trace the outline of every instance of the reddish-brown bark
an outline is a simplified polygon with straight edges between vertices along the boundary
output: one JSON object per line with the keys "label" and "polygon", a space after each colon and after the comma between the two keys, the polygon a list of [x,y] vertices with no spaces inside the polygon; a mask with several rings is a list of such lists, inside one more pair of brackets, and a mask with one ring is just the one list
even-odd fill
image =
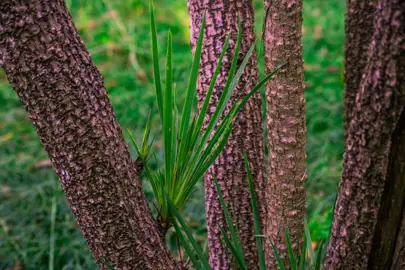
{"label": "reddish-brown bark", "polygon": [[346,0],[346,10],[345,31],[346,35],[345,42],[345,76],[344,74],[345,92],[344,102],[345,108],[345,114],[344,121],[345,133],[347,136],[348,125],[352,119],[351,112],[355,105],[356,95],[358,91],[364,69],[367,63],[368,53],[368,49],[371,41],[373,29],[373,24],[377,2],[377,0]]}
{"label": "reddish-brown bark", "polygon": [[[226,201],[232,210],[241,238],[245,256],[249,270],[258,268],[257,259],[257,250],[255,241],[252,212],[250,202],[250,196],[242,152],[246,150],[252,169],[258,201],[263,202],[265,188],[264,175],[265,171],[264,160],[261,102],[260,95],[258,94],[250,99],[244,110],[239,113],[235,121],[234,130],[225,149],[210,169],[205,178],[206,202],[206,213],[207,219],[210,263],[214,269],[230,269],[230,263],[221,244],[219,226],[224,226],[224,219],[216,190],[212,180],[212,174],[217,177]],[[243,60],[245,54],[255,39],[253,28],[254,24],[254,16],[251,0],[189,0],[189,12],[191,20],[191,43],[194,49],[204,9],[207,9],[207,19],[198,87],[198,94],[199,104],[202,104],[225,40],[228,34],[232,34],[230,48],[224,59],[221,72],[215,88],[209,111],[213,112],[226,81],[232,58],[238,30],[238,16],[240,16],[242,28],[242,45],[239,60]],[[255,53],[246,68],[235,91],[240,92],[246,85],[245,94],[258,82],[258,71]],[[265,211],[262,203],[259,210],[262,216]]]}
{"label": "reddish-brown bark", "polygon": [[334,214],[331,236],[325,265],[327,269],[400,269],[404,262],[400,254],[404,253],[404,229],[403,218],[405,199],[404,189],[405,149],[405,122],[404,118],[405,90],[405,2],[401,0],[380,0],[376,13],[374,24],[374,31],[368,53],[368,59],[356,97],[356,102],[351,114],[352,118],[348,126],[346,149],[344,156],[343,172]]}
{"label": "reddish-brown bark", "polygon": [[[288,66],[281,71],[266,85],[267,117],[269,155],[269,172],[267,192],[268,193],[266,222],[267,226],[265,232],[266,236],[273,241],[278,250],[283,261],[288,265],[288,256],[284,230],[288,230],[294,250],[297,255],[301,244],[304,226],[305,206],[306,156],[305,150],[306,140],[305,106],[304,89],[304,72],[301,40],[302,18],[302,0],[265,0],[266,15],[266,21],[264,37],[265,57],[265,64],[267,72],[273,70],[287,60]],[[271,269],[275,269],[277,264],[273,255],[269,242],[266,246],[267,265]]]}
{"label": "reddish-brown bark", "polygon": [[65,4],[62,0],[39,0],[25,1],[3,0],[0,3],[0,64],[4,69],[11,84],[15,90],[34,125],[58,176],[76,219],[96,260],[105,259],[117,269],[178,269],[158,231],[157,224],[153,219],[144,196],[138,174],[133,164],[102,80],[74,26]]}

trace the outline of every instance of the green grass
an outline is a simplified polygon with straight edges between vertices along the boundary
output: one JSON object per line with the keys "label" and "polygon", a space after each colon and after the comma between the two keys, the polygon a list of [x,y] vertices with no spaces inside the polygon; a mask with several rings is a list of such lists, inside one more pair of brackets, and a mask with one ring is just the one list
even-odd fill
{"label": "green grass", "polygon": [[[16,95],[7,83],[4,73],[0,70],[0,269],[11,266],[18,260],[24,261],[27,269],[47,269],[50,261],[50,247],[54,244],[54,269],[97,269],[71,213],[58,182],[51,169],[32,170],[33,165],[46,158],[46,154]],[[308,143],[308,207],[307,214],[312,240],[317,242],[327,238],[332,215],[332,210],[341,171],[341,162],[343,151],[343,93],[342,70],[344,31],[344,1],[334,0],[306,0],[304,6],[304,48],[307,107]],[[152,136],[156,135],[155,143],[159,164],[163,164],[163,146],[154,88],[150,41],[148,6],[147,1],[125,0],[118,4],[114,1],[70,0],[68,4],[77,27],[102,74],[119,121],[124,130],[130,129],[136,138],[140,138],[150,112]],[[177,99],[184,101],[192,58],[189,42],[187,6],[183,0],[155,0],[158,47],[165,48],[169,27],[173,35],[173,81],[176,81]],[[197,189],[182,213],[200,246],[205,246],[206,236],[202,182],[198,182]],[[257,31],[262,26],[262,1],[254,0],[257,11]],[[171,232],[166,236],[170,246],[176,252],[176,236]],[[161,74],[164,74],[165,51],[159,50]],[[145,188],[148,199],[152,200],[152,188],[146,184]],[[54,200],[56,209],[55,216],[51,215]],[[130,149],[136,157],[135,149]]]}

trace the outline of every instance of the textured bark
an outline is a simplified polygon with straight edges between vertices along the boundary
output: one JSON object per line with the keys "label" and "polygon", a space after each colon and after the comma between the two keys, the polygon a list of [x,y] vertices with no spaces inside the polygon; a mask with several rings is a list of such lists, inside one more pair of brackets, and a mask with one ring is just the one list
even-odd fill
{"label": "textured bark", "polygon": [[0,5],[0,64],[4,69],[11,84],[17,93],[36,129],[58,176],[76,219],[96,260],[105,259],[117,269],[176,269],[177,267],[162,239],[155,222],[152,217],[143,193],[140,180],[131,159],[100,74],[92,62],[88,53],[73,24],[64,2],[60,0],[37,0],[27,1],[1,0]]}
{"label": "textured bark", "polygon": [[[265,0],[266,13],[265,38],[264,42],[265,50],[265,65],[268,73],[287,60],[289,64],[273,78],[266,86],[267,116],[269,155],[269,179],[266,222],[267,226],[265,234],[274,242],[284,262],[288,264],[287,246],[285,239],[285,230],[288,230],[294,250],[297,254],[302,241],[303,228],[305,212],[306,155],[305,151],[306,137],[304,83],[304,72],[301,40],[302,18],[302,0]],[[273,252],[268,243],[266,253],[268,268],[275,269],[277,264],[274,259]]]}
{"label": "textured bark", "polygon": [[391,269],[394,270],[400,270],[405,269],[405,207],[403,207],[402,215],[402,219],[400,231],[398,233],[396,240],[396,244],[393,257],[393,261]]}
{"label": "textured bark", "polygon": [[380,208],[378,213],[376,226],[372,242],[372,248],[369,257],[368,269],[390,269],[391,264],[394,262],[392,257],[398,240],[402,217],[405,204],[405,114],[403,111],[401,117],[396,125],[396,129],[391,138],[391,148],[389,153],[389,157],[386,181],[382,197]]}
{"label": "textured bark", "polygon": [[[250,163],[255,184],[257,200],[263,202],[265,188],[264,175],[265,171],[263,138],[260,93],[249,100],[244,110],[239,113],[235,121],[234,130],[224,150],[209,170],[205,177],[206,215],[207,219],[210,263],[214,269],[230,269],[230,262],[221,244],[219,226],[224,226],[223,214],[213,182],[212,175],[216,175],[227,203],[232,210],[241,238],[247,263],[249,269],[258,269],[257,258],[257,248],[255,242],[252,212],[250,201],[250,194],[247,181],[242,151],[246,150]],[[242,61],[247,51],[255,39],[253,28],[254,24],[254,16],[251,0],[189,0],[189,12],[191,20],[191,44],[194,49],[198,35],[204,9],[207,8],[207,19],[198,87],[198,98],[200,106],[203,101],[221,52],[223,44],[227,35],[232,34],[229,50],[223,62],[222,69],[216,84],[209,111],[213,112],[224,86],[230,66],[237,37],[238,27],[238,16],[240,16],[243,34],[239,60]],[[258,80],[258,71],[255,53],[253,55],[242,76],[235,92],[239,94],[246,85],[245,93],[251,90]],[[262,217],[265,211],[264,204],[260,204],[260,213]]]}
{"label": "textured bark", "polygon": [[367,63],[368,53],[368,49],[371,41],[373,30],[373,24],[377,2],[377,0],[347,0],[346,3],[347,8],[346,13],[345,30],[346,34],[345,45],[345,77],[344,81],[345,85],[345,95],[344,99],[345,111],[344,123],[345,131],[345,138],[347,138],[347,134],[348,126],[352,118],[352,111],[355,106],[357,92],[358,92],[362,76]]}
{"label": "textured bark", "polygon": [[330,241],[325,265],[327,269],[390,269],[392,265],[397,265],[392,256],[402,253],[400,240],[404,232],[400,229],[404,206],[404,170],[405,148],[404,143],[405,69],[405,2],[401,0],[381,0],[376,11],[374,26],[374,32],[368,53],[369,57],[356,98],[356,102],[349,127],[344,158],[342,179],[340,184],[338,198],[336,203]]}

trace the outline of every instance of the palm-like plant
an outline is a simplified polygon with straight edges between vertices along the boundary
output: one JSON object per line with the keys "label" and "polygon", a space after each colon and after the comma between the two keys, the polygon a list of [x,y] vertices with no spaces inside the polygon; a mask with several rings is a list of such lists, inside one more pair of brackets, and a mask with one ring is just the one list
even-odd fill
{"label": "palm-like plant", "polygon": [[150,15],[153,63],[154,67],[154,79],[158,108],[163,130],[164,152],[164,172],[155,172],[148,166],[147,162],[152,155],[151,145],[149,141],[150,131],[149,123],[147,124],[142,142],[139,147],[131,133],[130,135],[146,173],[146,177],[151,183],[159,211],[159,219],[162,229],[169,229],[171,217],[167,201],[168,197],[177,209],[181,209],[192,193],[196,184],[222,151],[231,133],[235,116],[243,107],[251,96],[255,94],[281,67],[268,75],[246,95],[241,95],[234,101],[229,110],[225,111],[231,96],[255,48],[255,43],[251,46],[238,69],[238,58],[241,40],[241,32],[240,27],[229,74],[226,83],[216,107],[215,111],[202,132],[204,120],[219,72],[230,41],[230,35],[225,41],[211,82],[207,91],[205,100],[199,113],[192,113],[196,100],[196,92],[203,42],[205,23],[205,13],[202,21],[188,84],[185,101],[180,116],[175,100],[176,92],[173,86],[172,45],[172,37],[169,30],[166,61],[166,75],[164,89],[160,79],[156,30],[153,5],[151,0],[150,5]]}

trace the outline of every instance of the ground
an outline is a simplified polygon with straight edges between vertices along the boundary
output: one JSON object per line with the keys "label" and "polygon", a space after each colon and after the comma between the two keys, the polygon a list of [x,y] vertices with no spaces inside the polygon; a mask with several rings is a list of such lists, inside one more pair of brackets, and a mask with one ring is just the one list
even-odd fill
{"label": "ground", "polygon": [[[23,261],[27,269],[43,269],[51,265],[50,269],[96,269],[95,263],[75,222],[57,179],[51,168],[46,166],[47,156],[15,93],[8,84],[4,72],[0,70],[0,270],[13,265],[18,261]],[[317,242],[327,239],[340,175],[343,150],[343,82],[344,0],[306,0],[304,4],[304,16],[303,39],[307,106],[308,206],[307,217],[313,240]],[[147,1],[133,0],[114,1],[108,0],[66,0],[73,19],[94,61],[104,76],[109,95],[123,130],[130,129],[139,137],[150,110],[152,114],[152,131],[158,136],[155,145],[159,150],[159,123],[156,117],[157,109],[153,87]],[[163,49],[166,45],[167,29],[172,29],[174,41],[174,61],[176,85],[180,98],[185,89],[191,62],[187,7],[184,0],[155,0],[161,56],[164,57]],[[184,212],[197,239],[202,242],[206,241],[206,234],[202,182]],[[263,19],[263,1],[254,0],[257,15],[256,28],[259,33]],[[176,245],[174,236],[169,234],[168,239],[173,250]],[[149,200],[153,201],[151,189],[146,185],[145,191]]]}

